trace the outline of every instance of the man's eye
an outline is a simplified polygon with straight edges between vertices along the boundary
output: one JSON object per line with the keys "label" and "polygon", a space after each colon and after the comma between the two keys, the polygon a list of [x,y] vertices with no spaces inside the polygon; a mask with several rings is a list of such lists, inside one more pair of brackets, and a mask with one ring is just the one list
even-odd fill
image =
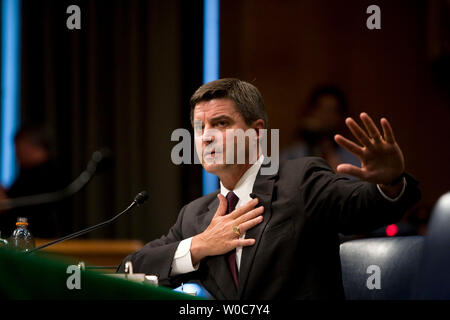
{"label": "man's eye", "polygon": [[225,121],[219,121],[218,123],[217,121],[217,126],[222,127],[227,125],[227,122]]}

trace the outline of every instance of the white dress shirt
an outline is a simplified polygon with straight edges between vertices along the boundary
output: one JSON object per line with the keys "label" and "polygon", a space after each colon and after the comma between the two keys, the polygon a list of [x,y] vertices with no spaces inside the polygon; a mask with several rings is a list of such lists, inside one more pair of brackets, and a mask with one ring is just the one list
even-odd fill
{"label": "white dress shirt", "polygon": [[[236,194],[239,200],[236,206],[236,209],[252,200],[249,193],[252,193],[255,180],[261,166],[264,160],[264,156],[262,154],[258,159],[242,176],[232,191]],[[175,253],[172,265],[171,276],[192,272],[198,270],[199,264],[193,267],[190,250],[192,237],[190,237],[181,241]],[[406,186],[406,179],[403,177],[403,188],[401,192],[397,197],[393,199],[384,194],[378,184],[377,187],[382,196],[389,201],[397,201],[404,193]],[[240,266],[242,251],[242,247],[236,247],[236,263],[239,272]],[[220,192],[225,198],[230,190],[223,186],[222,182],[220,182]],[[240,238],[245,238],[245,233],[240,236]]]}
{"label": "white dress shirt", "polygon": [[[262,154],[258,159],[242,176],[232,191],[235,193],[239,200],[235,208],[236,209],[252,200],[250,194],[253,190],[253,186],[260,168],[264,160],[264,156]],[[193,266],[190,251],[192,237],[179,242],[180,243],[175,253],[172,268],[171,275],[173,276],[198,270],[199,265]],[[242,247],[236,247],[236,263],[239,272],[242,252]],[[220,181],[220,192],[225,198],[230,190],[229,191]],[[240,238],[245,238],[245,233],[240,236]]]}

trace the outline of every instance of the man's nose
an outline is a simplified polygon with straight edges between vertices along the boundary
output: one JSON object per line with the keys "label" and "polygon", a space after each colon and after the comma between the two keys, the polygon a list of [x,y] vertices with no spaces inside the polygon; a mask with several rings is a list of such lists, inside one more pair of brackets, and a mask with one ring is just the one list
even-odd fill
{"label": "man's nose", "polygon": [[214,132],[211,130],[207,130],[209,129],[205,128],[203,133],[202,140],[204,142],[207,144],[213,143],[215,139]]}

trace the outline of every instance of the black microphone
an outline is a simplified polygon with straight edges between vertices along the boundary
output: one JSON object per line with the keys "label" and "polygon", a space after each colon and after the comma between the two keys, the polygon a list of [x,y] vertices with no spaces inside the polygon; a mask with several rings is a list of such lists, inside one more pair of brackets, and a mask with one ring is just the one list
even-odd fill
{"label": "black microphone", "polygon": [[96,172],[100,164],[111,158],[111,154],[110,150],[106,148],[103,148],[94,152],[85,170],[71,183],[66,187],[58,191],[28,196],[13,198],[0,201],[0,215],[3,209],[9,209],[57,202],[73,195],[83,188],[91,179]]}
{"label": "black microphone", "polygon": [[136,206],[143,204],[149,197],[147,191],[143,191],[136,195],[136,196],[132,203],[124,210],[112,218],[108,220],[80,231],[73,233],[45,244],[26,252],[27,253],[31,253],[50,246],[55,244],[60,243],[66,240],[72,239],[100,228],[106,225],[111,223],[120,217],[120,216],[129,211]]}

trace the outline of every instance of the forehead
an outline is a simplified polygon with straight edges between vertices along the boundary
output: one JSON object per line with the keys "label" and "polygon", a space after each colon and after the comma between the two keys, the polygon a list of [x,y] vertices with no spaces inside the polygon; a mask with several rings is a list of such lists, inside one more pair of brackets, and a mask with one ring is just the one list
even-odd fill
{"label": "forehead", "polygon": [[193,116],[195,120],[200,120],[204,121],[218,116],[224,115],[235,118],[240,116],[236,108],[234,103],[231,99],[225,98],[218,99],[213,99],[208,101],[204,101],[200,102],[195,106]]}

